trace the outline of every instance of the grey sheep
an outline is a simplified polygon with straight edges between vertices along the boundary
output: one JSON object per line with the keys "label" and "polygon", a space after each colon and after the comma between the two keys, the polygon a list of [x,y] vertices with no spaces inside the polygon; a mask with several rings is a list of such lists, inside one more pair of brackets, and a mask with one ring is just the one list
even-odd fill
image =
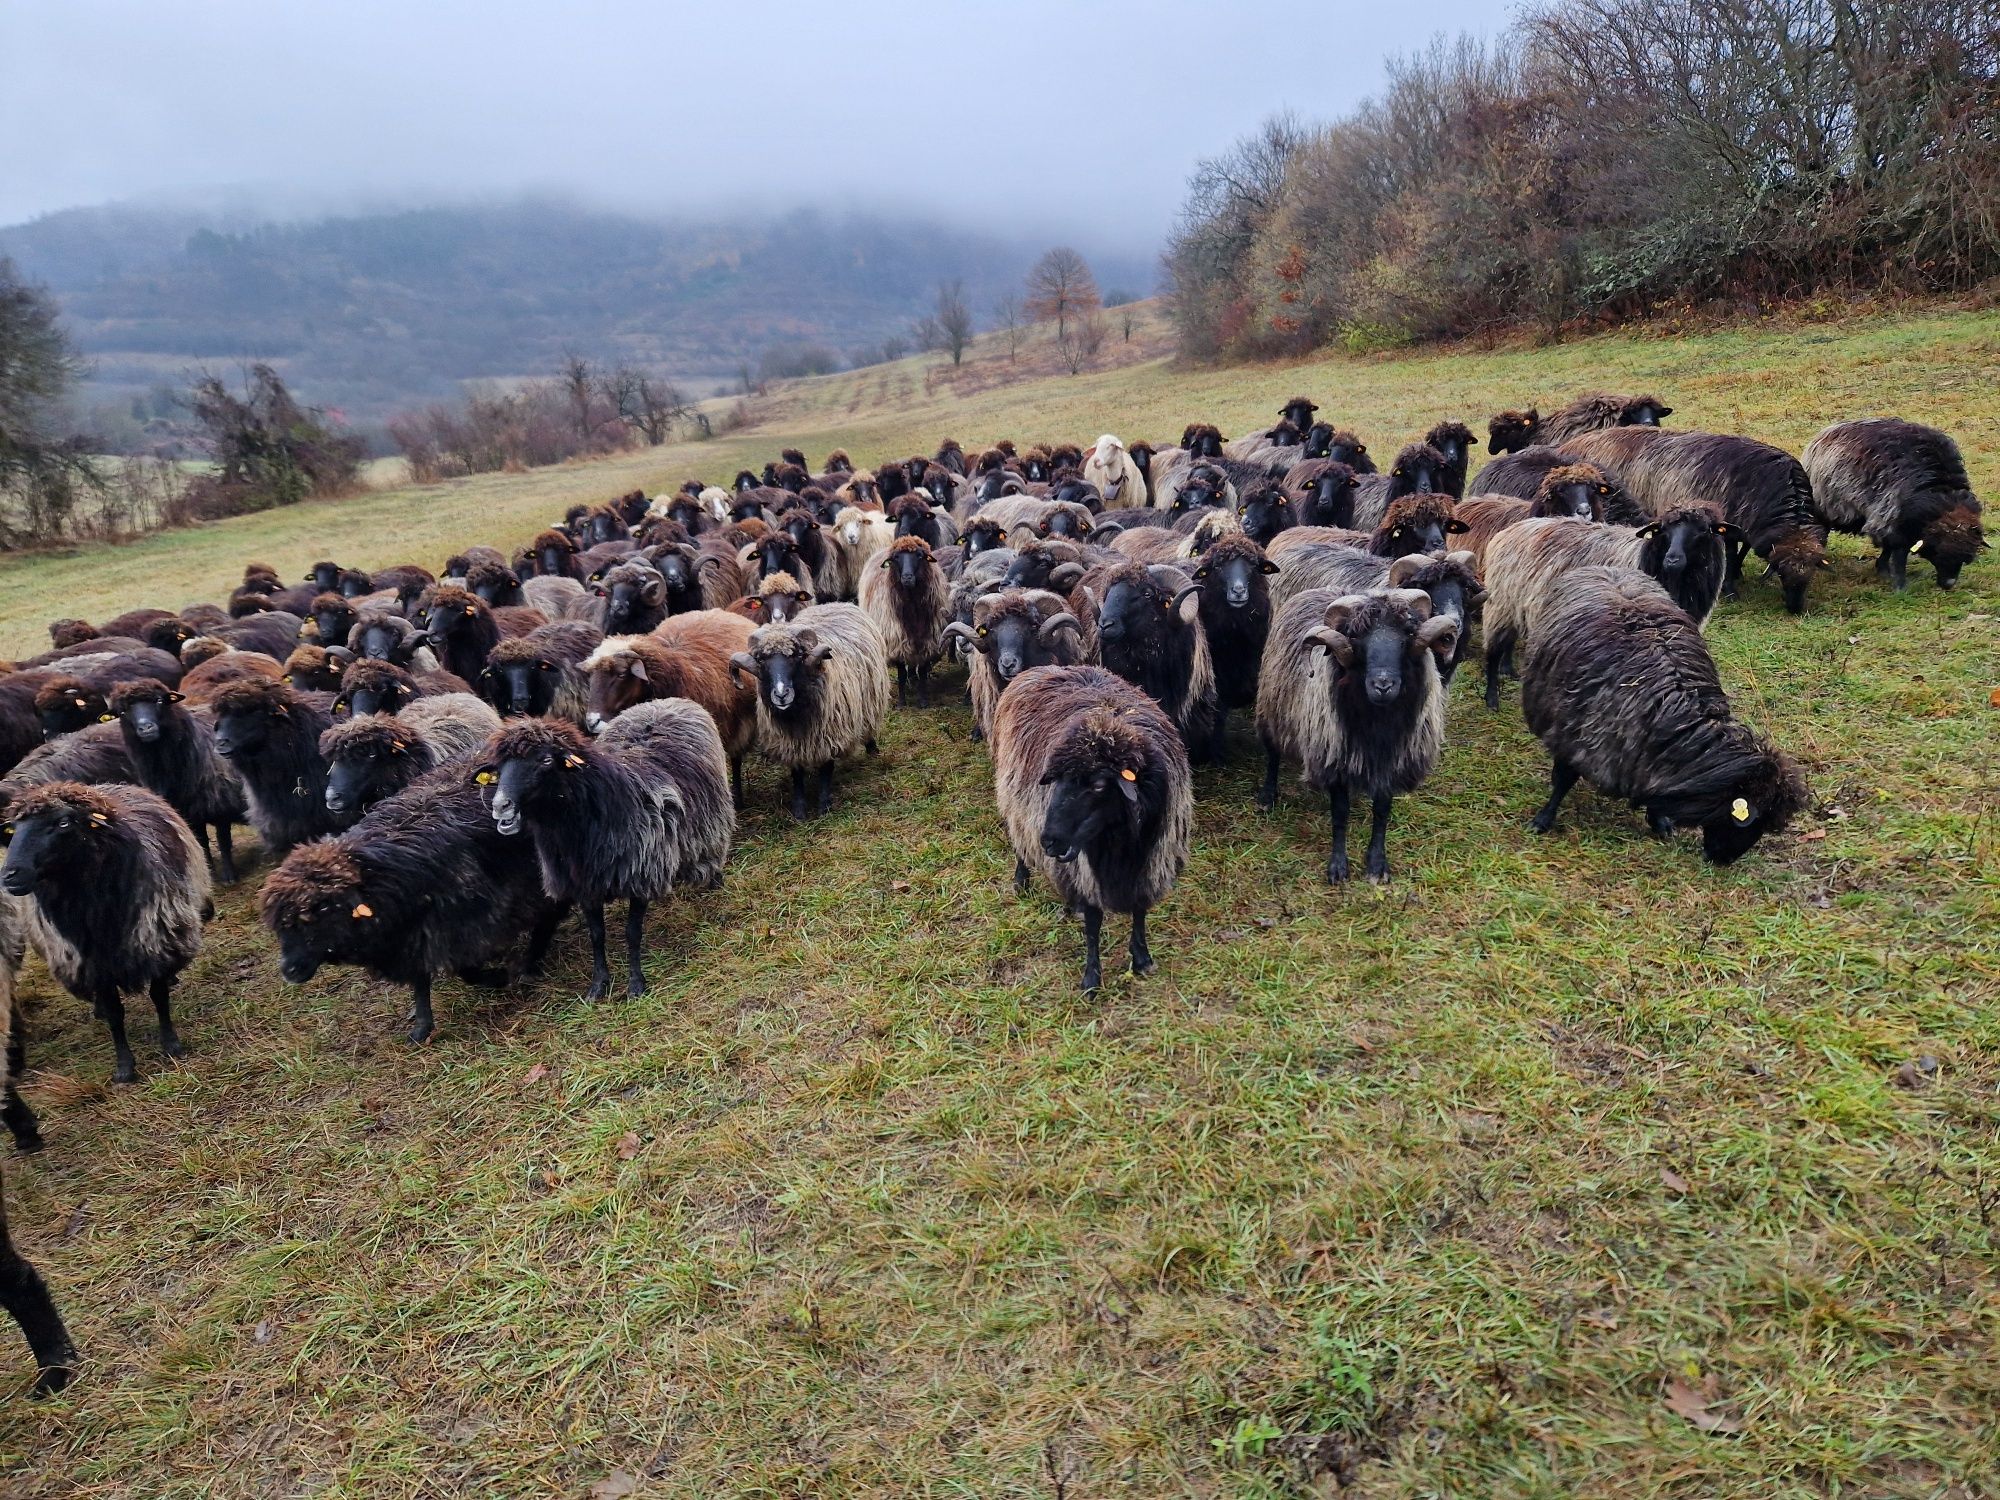
{"label": "grey sheep", "polygon": [[888,659],[895,669],[898,707],[907,705],[909,678],[915,677],[919,707],[929,708],[929,673],[944,649],[944,630],[951,613],[950,588],[927,543],[918,537],[901,537],[878,559],[865,568],[859,584],[859,606],[882,636]]}
{"label": "grey sheep", "polygon": [[818,771],[818,811],[823,814],[832,807],[834,761],[861,745],[874,754],[876,739],[889,710],[890,690],[886,648],[879,631],[855,604],[822,604],[805,609],[790,621],[762,626],[751,635],[749,650],[732,656],[731,667],[757,680],[757,745],[762,754],[792,771],[791,807],[794,818],[806,817],[805,777],[809,769]]}
{"label": "grey sheep", "polygon": [[1812,439],[1801,456],[1818,514],[1833,531],[1864,535],[1880,549],[1875,571],[1899,591],[1905,588],[1908,557],[1915,550],[1934,566],[1939,588],[1953,588],[1961,571],[1986,546],[1980,510],[1956,442],[1939,429],[1896,419],[1877,418],[1831,424]]}
{"label": "grey sheep", "polygon": [[468,757],[498,731],[502,720],[490,705],[469,694],[446,694],[415,700],[397,713],[366,713],[334,724],[320,735],[319,751],[327,769],[323,801],[341,827],[350,826],[377,803],[400,792],[439,766]]}

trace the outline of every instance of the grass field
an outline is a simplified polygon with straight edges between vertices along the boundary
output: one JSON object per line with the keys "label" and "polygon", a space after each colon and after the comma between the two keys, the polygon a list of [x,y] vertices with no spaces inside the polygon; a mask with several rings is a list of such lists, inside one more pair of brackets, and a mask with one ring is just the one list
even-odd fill
{"label": "grass field", "polygon": [[[566,933],[549,981],[497,994],[439,985],[439,1040],[414,1051],[399,1039],[404,996],[346,974],[286,987],[253,915],[259,867],[229,893],[180,998],[191,1059],[169,1069],[139,1039],[143,1083],[113,1094],[103,1029],[31,963],[32,1099],[50,1146],[6,1165],[15,1232],[54,1286],[89,1364],[69,1394],[0,1399],[0,1489],[11,1496],[410,1495],[1980,1496],[2000,1492],[2000,774],[2000,562],[1975,563],[1958,592],[1884,593],[1851,538],[1800,619],[1765,585],[1719,612],[1711,639],[1739,710],[1807,765],[1817,812],[1727,872],[1646,838],[1636,814],[1580,791],[1546,841],[1525,830],[1547,772],[1516,705],[1489,716],[1462,680],[1439,773],[1396,810],[1390,887],[1328,890],[1323,808],[1296,789],[1259,817],[1247,731],[1227,768],[1202,770],[1194,860],[1153,927],[1159,974],[1079,997],[1080,936],[1043,892],[1015,901],[985,758],[958,704],[894,715],[879,759],[844,768],[836,814],[799,829],[781,811],[781,775],[758,767],[726,888],[656,913],[646,998],[588,1007],[583,938]],[[1187,373],[1153,361],[1102,374],[956,386],[921,361],[780,391],[749,435],[602,463],[307,506],[86,554],[0,564],[0,652],[36,650],[45,618],[222,594],[252,556],[300,574],[320,554],[370,565],[525,537],[569,501],[727,473],[790,442],[874,459],[960,439],[1171,435],[1197,416],[1240,431],[1301,388],[1382,449],[1431,423],[1600,385],[1655,388],[1678,408],[1671,425],[1743,431],[1796,447],[1828,418],[1894,411],[1954,430],[1986,495],[2000,494],[2000,316],[1940,312],[1907,318]]]}

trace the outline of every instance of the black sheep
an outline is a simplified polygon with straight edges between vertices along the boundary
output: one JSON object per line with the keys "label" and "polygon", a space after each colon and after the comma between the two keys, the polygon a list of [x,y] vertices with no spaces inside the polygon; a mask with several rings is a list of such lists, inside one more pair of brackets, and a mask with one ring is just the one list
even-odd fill
{"label": "black sheep", "polygon": [[324,806],[326,766],[318,748],[321,735],[331,725],[330,700],[323,694],[300,692],[281,682],[242,680],[225,685],[210,702],[216,723],[216,748],[243,780],[251,823],[273,858],[296,845],[335,830],[337,823]]}
{"label": "black sheep", "polygon": [[1199,616],[1213,666],[1216,700],[1210,758],[1219,765],[1225,758],[1225,729],[1229,710],[1255,705],[1259,669],[1271,622],[1272,606],[1267,577],[1280,569],[1265,557],[1262,547],[1248,533],[1219,537],[1202,556],[1192,575],[1199,586]]}
{"label": "black sheep", "polygon": [[247,801],[240,779],[216,749],[213,719],[188,710],[183,694],[151,679],[121,685],[111,693],[107,708],[118,719],[127,752],[142,786],[164,799],[197,835],[206,853],[209,827],[213,827],[220,879],[232,885],[237,878],[232,845],[232,825],[247,820]]}
{"label": "black sheep", "polygon": [[1191,754],[1205,754],[1212,744],[1215,695],[1213,666],[1199,618],[1198,585],[1178,568],[1158,564],[1148,567],[1130,560],[1093,567],[1071,593],[1072,609],[1086,626],[1086,637],[1101,665],[1146,691],[1179,727]]}

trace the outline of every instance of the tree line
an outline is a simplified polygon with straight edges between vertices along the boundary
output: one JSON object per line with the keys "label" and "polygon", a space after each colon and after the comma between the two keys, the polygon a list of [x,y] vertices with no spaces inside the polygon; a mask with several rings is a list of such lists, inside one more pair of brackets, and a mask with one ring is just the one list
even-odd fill
{"label": "tree line", "polygon": [[1527,325],[1552,333],[1581,321],[1622,319],[1693,301],[1768,302],[1835,289],[1963,290],[2000,273],[2000,32],[1990,0],[1548,0],[1528,8],[1492,42],[1443,42],[1391,66],[1385,91],[1345,119],[1319,126],[1285,116],[1196,169],[1164,262],[1181,352],[1202,359],[1292,354],[1339,339],[1356,349]]}

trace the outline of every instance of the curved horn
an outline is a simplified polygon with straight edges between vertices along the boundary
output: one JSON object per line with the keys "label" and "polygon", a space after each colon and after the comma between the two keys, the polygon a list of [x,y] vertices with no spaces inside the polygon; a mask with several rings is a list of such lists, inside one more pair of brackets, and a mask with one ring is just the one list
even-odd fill
{"label": "curved horn", "polygon": [[1432,605],[1429,595],[1421,590],[1411,589],[1392,589],[1389,593],[1390,599],[1415,613],[1420,621],[1429,619],[1431,615]]}
{"label": "curved horn", "polygon": [[1063,611],[1046,618],[1037,629],[1038,640],[1045,644],[1052,643],[1057,632],[1064,628],[1073,629],[1080,634],[1082,629],[1081,623],[1075,615],[1068,611]]}
{"label": "curved horn", "polygon": [[1190,582],[1180,589],[1173,598],[1168,607],[1170,612],[1178,610],[1182,603],[1191,596],[1200,594],[1201,584]]}
{"label": "curved horn", "polygon": [[1305,634],[1304,639],[1307,644],[1321,647],[1345,667],[1352,665],[1354,658],[1353,642],[1345,634],[1336,629],[1324,625],[1314,627]]}
{"label": "curved horn", "polygon": [[944,639],[957,639],[963,642],[967,650],[982,649],[981,640],[972,627],[961,621],[950,621],[944,628],[942,634]]}
{"label": "curved horn", "polygon": [[729,663],[732,672],[740,672],[748,674],[754,679],[761,680],[761,673],[755,658],[748,653],[738,652],[731,655]]}
{"label": "curved horn", "polygon": [[1459,622],[1450,616],[1438,616],[1426,620],[1419,626],[1415,638],[1419,644],[1430,648],[1441,659],[1448,658],[1455,646],[1459,632]]}
{"label": "curved horn", "polygon": [[1394,559],[1391,563],[1387,575],[1387,583],[1391,589],[1403,589],[1409,579],[1421,571],[1427,564],[1430,559],[1420,554],[1407,554]]}

